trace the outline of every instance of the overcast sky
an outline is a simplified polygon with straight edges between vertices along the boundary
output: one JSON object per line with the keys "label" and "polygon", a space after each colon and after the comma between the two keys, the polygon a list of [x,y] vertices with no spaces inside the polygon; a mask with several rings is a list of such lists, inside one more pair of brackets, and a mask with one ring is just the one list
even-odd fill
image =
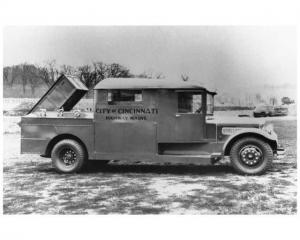
{"label": "overcast sky", "polygon": [[198,26],[190,27],[92,27],[88,26],[68,27],[36,27],[5,27],[4,32],[4,66],[22,63],[24,62],[41,64],[46,60],[55,59],[58,64],[67,64],[76,66],[97,61],[102,61],[108,63],[116,62],[128,67],[134,74],[149,70],[156,72],[162,72],[166,77],[177,78],[182,74],[189,75],[191,79],[202,82],[217,89],[221,86],[227,89],[235,87],[253,87],[264,84],[281,85],[285,84],[296,85],[296,27],[210,27]]}

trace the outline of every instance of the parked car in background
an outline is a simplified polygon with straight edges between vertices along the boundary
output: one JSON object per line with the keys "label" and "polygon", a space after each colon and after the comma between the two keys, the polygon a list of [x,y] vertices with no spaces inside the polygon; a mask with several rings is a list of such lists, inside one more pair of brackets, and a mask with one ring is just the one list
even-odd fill
{"label": "parked car in background", "polygon": [[288,115],[288,109],[287,107],[282,105],[278,106],[266,105],[257,105],[253,112],[253,116],[255,117],[259,117],[276,116],[284,116]]}
{"label": "parked car in background", "polygon": [[282,106],[276,106],[274,107],[274,111],[273,116],[287,116],[288,114],[288,107],[284,106],[280,105]]}
{"label": "parked car in background", "polygon": [[256,106],[253,112],[253,116],[256,117],[260,117],[273,116],[274,112],[275,111],[273,106],[269,105],[262,104],[257,106]]}

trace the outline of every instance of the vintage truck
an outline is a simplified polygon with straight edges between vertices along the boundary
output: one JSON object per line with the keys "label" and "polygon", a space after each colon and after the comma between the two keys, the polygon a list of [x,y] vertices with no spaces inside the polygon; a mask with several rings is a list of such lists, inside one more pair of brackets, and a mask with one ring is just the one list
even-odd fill
{"label": "vintage truck", "polygon": [[284,154],[284,149],[279,146],[276,134],[273,129],[271,124],[267,124],[263,121],[248,117],[220,118],[214,117],[214,97],[216,93],[208,90],[197,83],[189,81],[160,79],[116,78],[107,78],[97,84],[94,88],[94,103],[93,112],[73,110],[74,106],[84,95],[88,90],[84,84],[76,77],[62,75],[27,115],[23,116],[20,123],[21,129],[21,153],[34,153],[52,159],[53,165],[58,172],[65,173],[79,172],[88,160],[102,160],[104,164],[111,160],[118,160],[169,163],[180,163],[206,165],[216,164],[221,158],[228,156],[234,169],[239,173],[248,175],[261,174],[267,171],[270,167],[274,158]]}

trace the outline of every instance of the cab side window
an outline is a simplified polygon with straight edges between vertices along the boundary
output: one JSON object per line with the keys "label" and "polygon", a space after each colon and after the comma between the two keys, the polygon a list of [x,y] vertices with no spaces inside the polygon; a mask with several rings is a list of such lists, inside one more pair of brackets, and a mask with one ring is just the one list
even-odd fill
{"label": "cab side window", "polygon": [[110,90],[109,92],[108,90],[107,100],[110,104],[122,102],[141,102],[142,100],[142,91],[140,90]]}
{"label": "cab side window", "polygon": [[178,113],[190,113],[199,114],[203,112],[202,101],[202,94],[200,93],[195,93],[179,92],[178,95]]}

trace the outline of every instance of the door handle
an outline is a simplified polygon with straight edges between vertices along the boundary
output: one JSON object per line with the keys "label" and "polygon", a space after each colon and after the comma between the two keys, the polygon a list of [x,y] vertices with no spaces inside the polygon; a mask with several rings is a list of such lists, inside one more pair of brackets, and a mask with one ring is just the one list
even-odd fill
{"label": "door handle", "polygon": [[179,114],[174,115],[177,117],[178,117],[182,116]]}

